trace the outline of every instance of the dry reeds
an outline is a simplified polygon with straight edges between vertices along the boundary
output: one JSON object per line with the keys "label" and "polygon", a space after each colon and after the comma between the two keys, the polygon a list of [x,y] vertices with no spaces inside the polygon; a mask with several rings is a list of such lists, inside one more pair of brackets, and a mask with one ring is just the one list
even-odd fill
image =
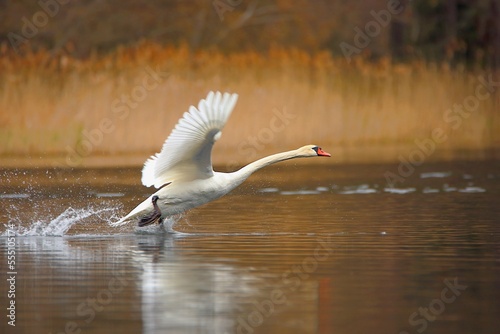
{"label": "dry reeds", "polygon": [[[310,143],[320,144],[333,153],[346,154],[341,148],[362,148],[360,156],[370,157],[371,147],[411,147],[416,139],[429,138],[433,129],[442,128],[448,139],[437,148],[446,150],[483,149],[500,146],[499,91],[492,92],[455,128],[456,123],[446,119],[447,110],[476,94],[476,87],[481,84],[479,77],[487,78],[492,73],[472,73],[463,69],[416,62],[409,64],[393,64],[388,58],[373,64],[359,57],[349,64],[342,59],[334,59],[327,53],[310,54],[298,50],[272,49],[266,54],[248,52],[244,53],[224,54],[217,51],[191,51],[185,47],[165,47],[145,42],[133,47],[121,48],[105,56],[92,56],[83,60],[41,51],[24,55],[5,54],[0,60],[0,155],[60,155],[69,165],[84,163],[87,158],[102,154],[149,154],[157,151],[183,112],[211,90],[238,92],[240,98],[215,153],[215,161],[221,163],[241,163],[278,150],[290,149]],[[342,156],[347,160],[356,158]]]}

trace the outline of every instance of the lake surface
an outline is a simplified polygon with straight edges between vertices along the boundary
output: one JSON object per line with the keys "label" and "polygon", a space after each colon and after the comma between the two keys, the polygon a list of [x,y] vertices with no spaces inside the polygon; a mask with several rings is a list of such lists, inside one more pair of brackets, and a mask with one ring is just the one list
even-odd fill
{"label": "lake surface", "polygon": [[[156,226],[141,230],[129,224],[118,228],[109,226],[149,195],[151,190],[140,185],[140,169],[1,169],[0,194],[0,258],[3,275],[0,285],[2,317],[0,333],[397,333],[498,333],[500,306],[500,162],[427,163],[417,169],[404,183],[389,188],[384,177],[386,171],[398,174],[397,165],[296,165],[290,162],[260,171],[228,196],[175,218],[174,229],[179,233],[171,234]],[[9,306],[15,300],[15,327],[8,324]],[[9,246],[8,229],[16,232]],[[14,255],[15,264],[9,268],[9,255]]]}

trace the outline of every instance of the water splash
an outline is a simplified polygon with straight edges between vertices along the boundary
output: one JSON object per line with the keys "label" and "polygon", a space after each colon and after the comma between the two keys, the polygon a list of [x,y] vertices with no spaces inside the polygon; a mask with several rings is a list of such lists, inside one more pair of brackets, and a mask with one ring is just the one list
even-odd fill
{"label": "water splash", "polygon": [[274,193],[279,191],[279,189],[277,188],[271,187],[267,187],[269,188],[263,188],[259,190],[259,192],[266,193]]}
{"label": "water splash", "polygon": [[371,188],[368,184],[361,184],[363,185],[355,186],[345,186],[342,190],[337,193],[341,194],[368,194],[377,193],[377,191],[375,188]]}
{"label": "water splash", "polygon": [[420,175],[420,178],[424,179],[425,178],[445,178],[450,176],[453,174],[450,172],[429,172],[425,173],[421,173]]}
{"label": "water splash", "polygon": [[[93,207],[76,209],[69,207],[58,216],[47,223],[42,220],[38,220],[34,222],[29,226],[26,227],[21,225],[21,219],[17,218],[11,219],[10,226],[14,225],[14,232],[20,236],[63,236],[75,225],[81,222],[86,218],[93,216],[97,216],[98,219],[103,220],[108,220],[114,218],[116,215],[117,207],[107,207],[95,208]],[[3,236],[7,235],[7,230],[1,235]]]}
{"label": "water splash", "polygon": [[386,187],[384,190],[385,192],[393,194],[405,194],[409,193],[417,191],[415,190],[417,189],[413,187],[405,188]]}
{"label": "water splash", "polygon": [[29,198],[30,196],[29,194],[23,193],[7,193],[3,194],[0,194],[0,199],[22,199]]}
{"label": "water splash", "polygon": [[281,191],[280,194],[283,195],[313,195],[320,194],[320,192],[315,190],[297,190],[293,191]]}
{"label": "water splash", "polygon": [[474,186],[468,186],[462,189],[459,189],[458,192],[465,193],[481,193],[487,191],[483,188]]}

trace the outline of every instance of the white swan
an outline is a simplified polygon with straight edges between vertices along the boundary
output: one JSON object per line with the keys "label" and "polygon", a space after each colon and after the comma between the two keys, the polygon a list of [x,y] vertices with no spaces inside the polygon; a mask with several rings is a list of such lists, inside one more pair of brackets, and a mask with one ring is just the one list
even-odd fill
{"label": "white swan", "polygon": [[221,136],[221,132],[231,113],[238,98],[238,94],[218,93],[210,92],[206,99],[200,101],[197,109],[192,105],[179,121],[165,142],[160,153],[154,155],[146,161],[142,171],[142,183],[146,186],[154,186],[159,189],[128,214],[112,225],[116,226],[135,220],[140,227],[153,223],[157,220],[161,223],[165,217],[172,216],[219,198],[237,187],[254,172],[268,165],[285,160],[302,157],[325,156],[330,157],[329,153],[314,145],[303,146],[299,149],[276,154],[266,157],[249,164],[237,171],[229,173],[213,172],[211,160],[211,153],[213,145]]}

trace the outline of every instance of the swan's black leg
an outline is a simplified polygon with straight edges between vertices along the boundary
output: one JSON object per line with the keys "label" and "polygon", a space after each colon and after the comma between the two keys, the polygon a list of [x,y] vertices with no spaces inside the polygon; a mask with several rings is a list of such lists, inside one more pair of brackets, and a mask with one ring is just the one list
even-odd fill
{"label": "swan's black leg", "polygon": [[153,196],[152,198],[152,202],[154,209],[154,211],[150,214],[143,217],[141,219],[138,223],[138,226],[141,227],[146,226],[153,223],[159,218],[161,222],[162,221],[161,216],[161,212],[156,202],[158,201],[159,197],[157,196]]}
{"label": "swan's black leg", "polygon": [[142,219],[138,222],[138,226],[141,227],[149,225],[153,223],[160,217],[161,217],[161,214],[154,212],[150,214],[141,218]]}

